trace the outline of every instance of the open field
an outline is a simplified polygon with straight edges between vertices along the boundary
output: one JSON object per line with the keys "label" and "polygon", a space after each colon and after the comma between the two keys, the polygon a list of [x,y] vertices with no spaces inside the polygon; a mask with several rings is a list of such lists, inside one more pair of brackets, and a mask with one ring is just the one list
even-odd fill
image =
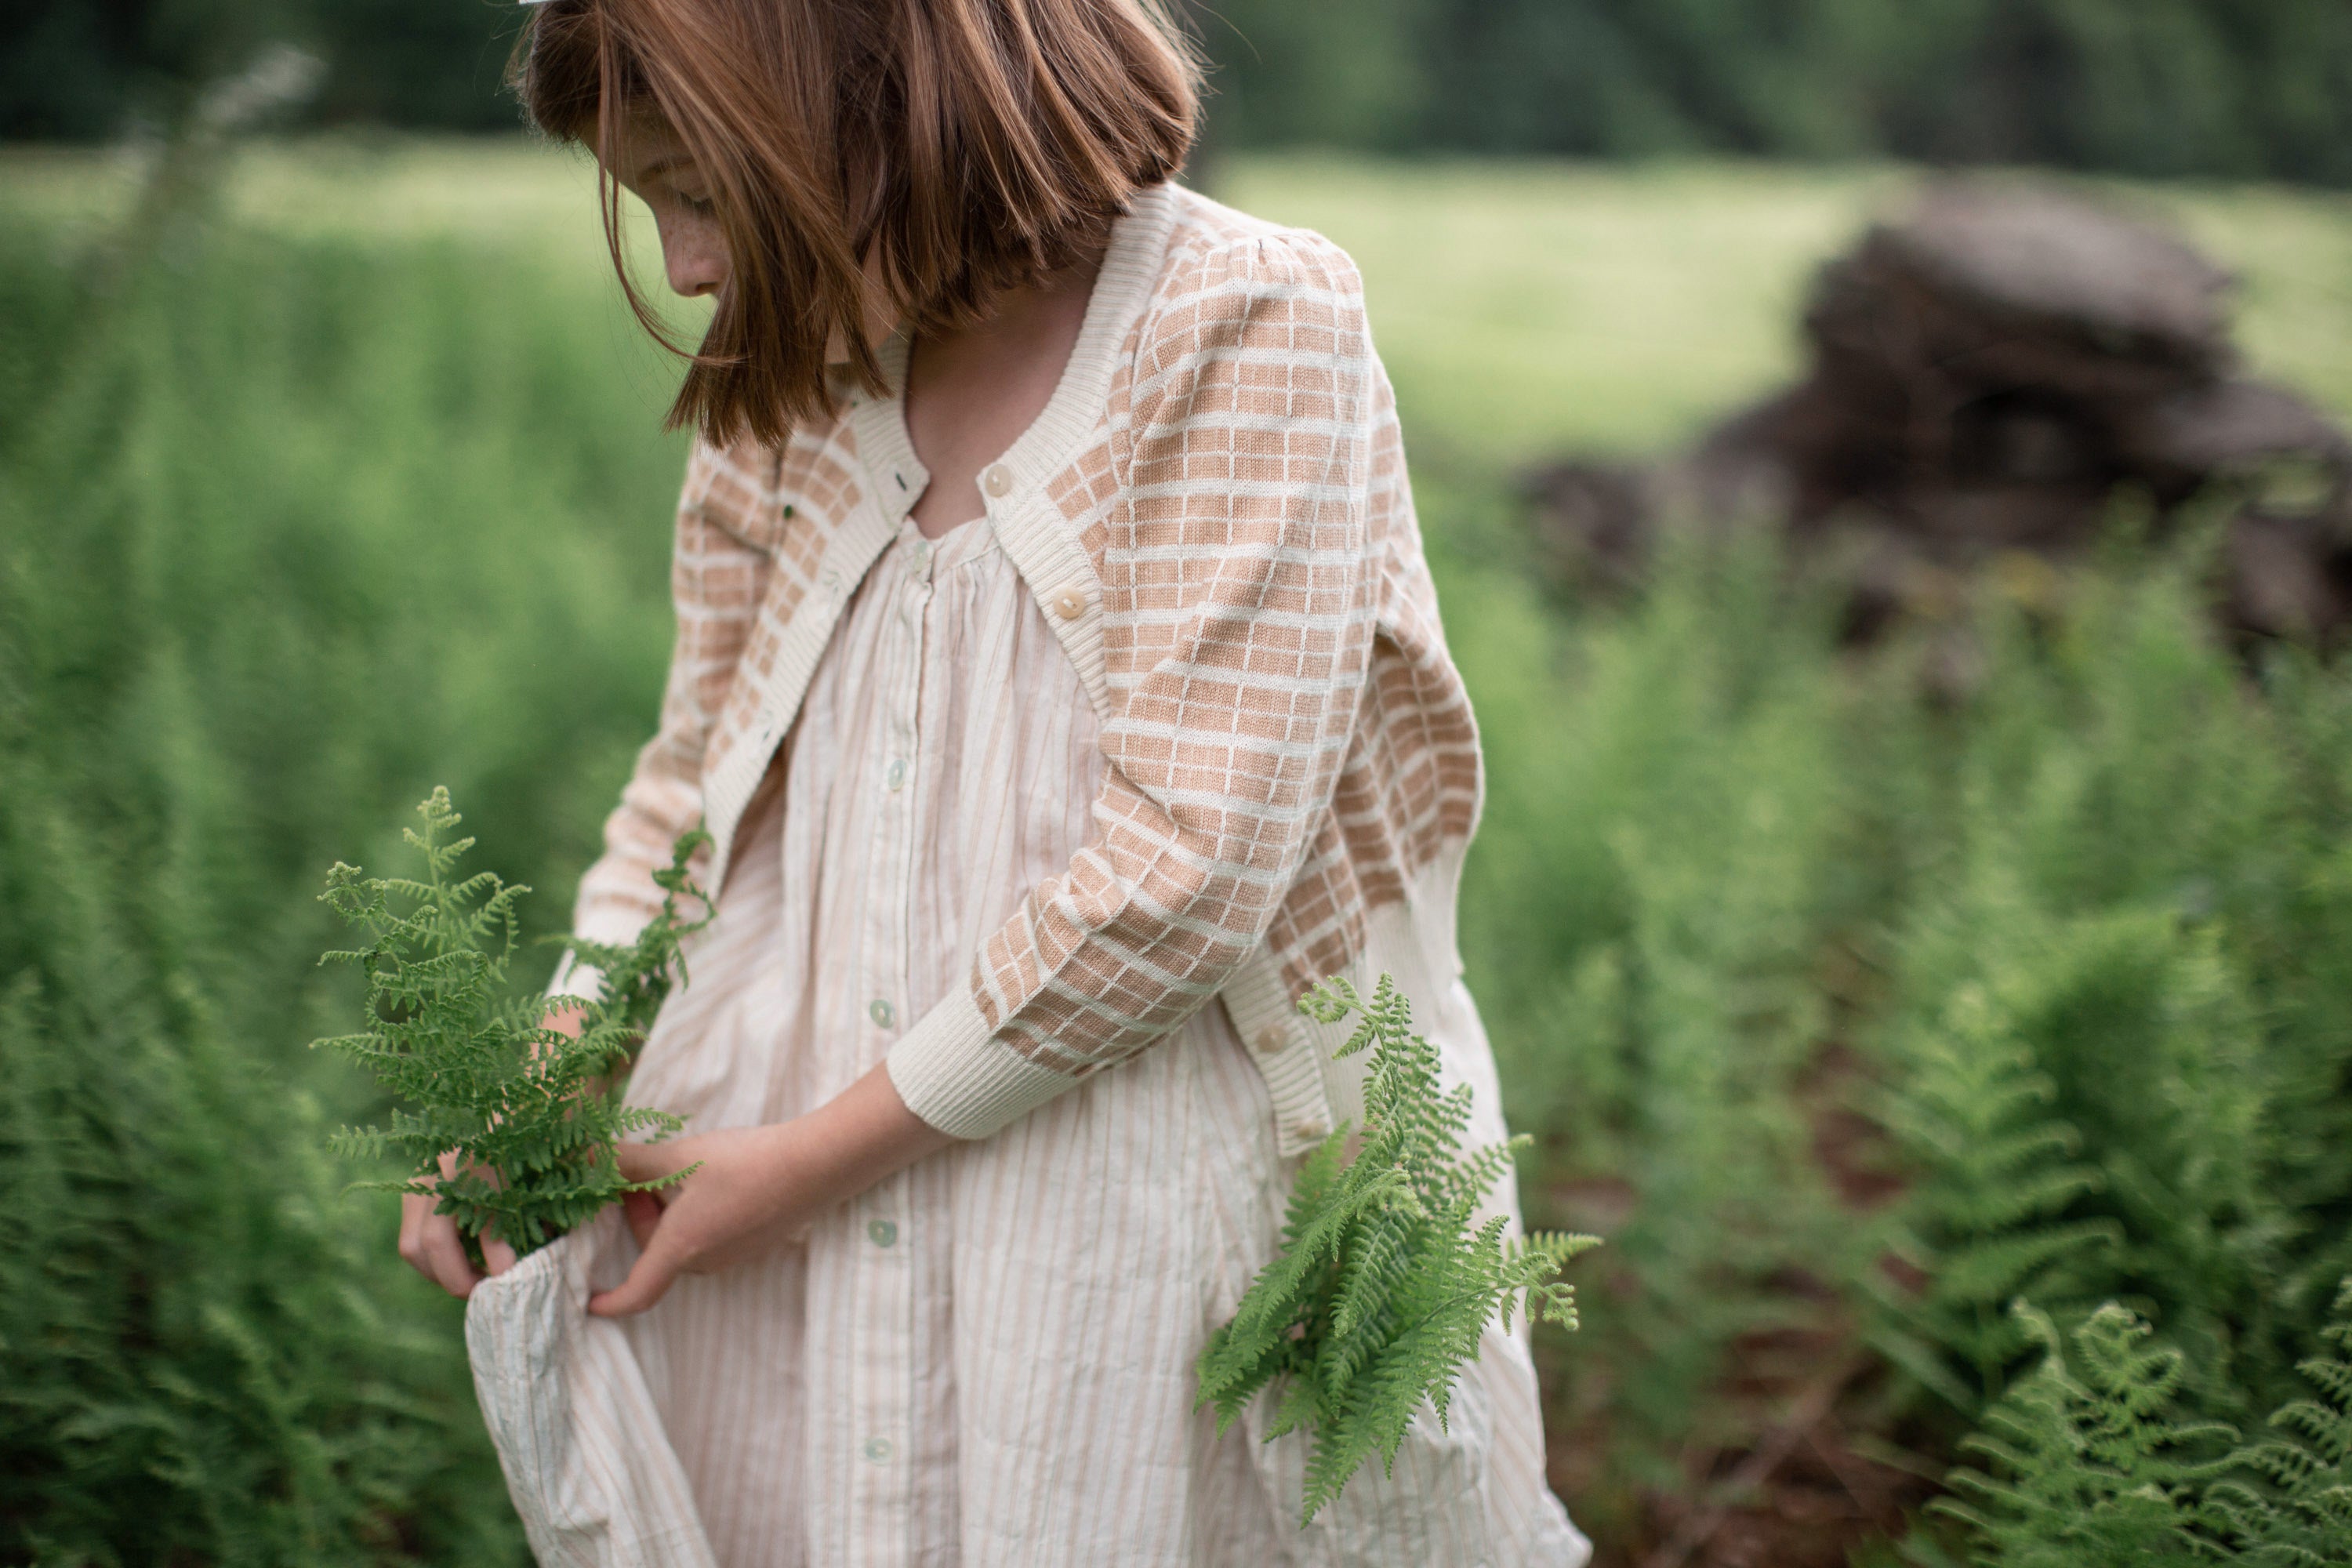
{"label": "open field", "polygon": [[[1367,276],[1378,339],[1408,408],[1410,437],[1481,464],[1522,460],[1571,447],[1621,453],[1654,451],[1788,374],[1799,360],[1795,326],[1811,271],[1920,177],[1886,166],[1828,171],[1720,162],[1648,165],[1394,163],[1312,156],[1257,156],[1218,165],[1213,193],[1251,213],[1321,230],[1350,250]],[[530,253],[545,287],[605,290],[606,266],[593,205],[593,169],[581,156],[527,142],[328,141],[263,149],[242,159],[224,205],[235,223],[291,237],[444,240],[465,247]],[[2254,366],[2352,415],[2352,195],[2267,188],[2153,186],[2111,182],[2094,187],[2171,218],[2244,281],[2241,331]],[[100,224],[128,207],[138,174],[127,156],[0,151],[0,203],[71,226]]]}
{"label": "open field", "polygon": [[[1477,700],[1492,774],[1462,932],[1516,1124],[1539,1140],[1521,1175],[1530,1217],[1607,1235],[1581,1263],[1585,1328],[1538,1342],[1553,1401],[1554,1482],[1616,1563],[1689,1534],[1684,1563],[1832,1564],[1899,1530],[2035,1353],[2005,1309],[2019,1295],[2069,1321],[2119,1300],[2188,1358],[2179,1410],[2250,1428],[2290,1393],[2352,1247],[2352,701],[2339,668],[2292,648],[2250,668],[2213,644],[2198,607],[2198,536],[2161,553],[2118,542],[2055,609],[1990,608],[1982,688],[1957,706],[1921,702],[1908,644],[1857,661],[1761,547],[1675,557],[1638,604],[1559,605],[1534,587],[1514,524],[1510,475],[1554,450],[1656,451],[1790,374],[1809,270],[1907,184],[1899,170],[1369,163],[1303,157],[1234,161],[1215,172],[1227,200],[1331,234],[1360,259],[1403,410],[1453,644]],[[331,931],[311,896],[333,859],[383,860],[404,809],[446,783],[500,872],[535,885],[534,930],[553,930],[657,696],[667,640],[667,519],[683,447],[656,427],[674,374],[616,304],[582,163],[530,144],[332,141],[251,149],[208,203],[166,216],[143,254],[120,247],[138,172],[114,156],[0,151],[0,1558],[69,1562],[493,1563],[517,1551],[456,1352],[456,1316],[392,1258],[386,1206],[342,1197],[317,1150],[328,1124],[373,1110],[352,1072],[300,1049],[352,1004],[346,979],[311,965]],[[2352,201],[2276,190],[2116,187],[2177,219],[2242,274],[2249,359],[2352,417]]]}

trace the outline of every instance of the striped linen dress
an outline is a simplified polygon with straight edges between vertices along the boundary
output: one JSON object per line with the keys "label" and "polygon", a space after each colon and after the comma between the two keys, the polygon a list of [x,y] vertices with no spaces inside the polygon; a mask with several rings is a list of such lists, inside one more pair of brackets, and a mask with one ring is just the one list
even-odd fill
{"label": "striped linen dress", "polygon": [[[1588,1550],[1545,1485],[1542,1429],[1525,1332],[1490,1330],[1441,1425],[1424,1409],[1387,1477],[1370,1467],[1306,1530],[1297,1522],[1307,1444],[1299,1434],[1264,1443],[1266,1401],[1223,1438],[1193,1403],[1195,1358],[1276,1248],[1298,1142],[1266,1068],[1215,1001],[1125,1060],[905,1171],[815,1223],[803,1238],[722,1273],[684,1279],[649,1312],[618,1322],[583,1316],[585,1295],[624,1278],[635,1248],[614,1213],[476,1289],[467,1326],[484,1410],[542,1563],[741,1568],[850,1564],[1039,1568],[1104,1564],[1578,1565]],[[850,583],[782,740],[734,821],[716,921],[689,948],[690,984],[672,997],[644,1048],[628,1098],[687,1116],[693,1131],[778,1122],[816,1108],[887,1058],[916,1022],[970,1002],[975,952],[1103,835],[1106,721],[1045,595],[1024,574],[996,513],[927,541],[898,507]],[[1482,1037],[1469,1068],[1493,1110]]]}

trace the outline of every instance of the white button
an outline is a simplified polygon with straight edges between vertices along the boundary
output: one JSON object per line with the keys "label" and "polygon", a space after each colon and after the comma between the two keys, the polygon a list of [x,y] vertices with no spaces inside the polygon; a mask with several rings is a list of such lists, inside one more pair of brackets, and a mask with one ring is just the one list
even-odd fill
{"label": "white button", "polygon": [[1074,620],[1083,613],[1086,602],[1083,594],[1074,587],[1066,587],[1056,593],[1052,601],[1053,607],[1061,617],[1066,620]]}
{"label": "white button", "polygon": [[894,1245],[898,1236],[898,1228],[893,1221],[877,1217],[869,1222],[867,1232],[870,1241],[878,1247],[887,1248]]}
{"label": "white button", "polygon": [[1008,494],[1013,488],[1013,479],[1010,469],[1003,463],[992,465],[982,473],[982,486],[990,497],[1001,498]]}
{"label": "white button", "polygon": [[1328,1136],[1330,1130],[1328,1124],[1318,1119],[1309,1118],[1293,1124],[1291,1131],[1296,1139],[1307,1142],[1318,1142]]}
{"label": "white button", "polygon": [[908,764],[902,758],[891,762],[886,771],[886,784],[890,791],[897,792],[904,786],[908,773]]}
{"label": "white button", "polygon": [[928,566],[931,548],[930,542],[926,539],[918,541],[912,548],[912,557],[914,568],[919,572]]}
{"label": "white button", "polygon": [[895,1017],[895,1009],[887,1000],[877,999],[870,1004],[868,1011],[870,1016],[876,1025],[886,1029],[892,1026]]}
{"label": "white button", "polygon": [[864,1442],[862,1449],[864,1457],[869,1461],[879,1464],[888,1462],[896,1450],[890,1440],[885,1437],[870,1437]]}
{"label": "white button", "polygon": [[1273,1055],[1282,1050],[1287,1043],[1284,1030],[1278,1026],[1267,1026],[1255,1037],[1255,1047],[1261,1054]]}

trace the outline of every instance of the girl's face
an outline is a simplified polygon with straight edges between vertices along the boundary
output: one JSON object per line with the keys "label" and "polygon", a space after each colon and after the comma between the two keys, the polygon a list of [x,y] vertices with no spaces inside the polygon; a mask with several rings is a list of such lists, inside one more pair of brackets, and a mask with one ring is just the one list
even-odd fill
{"label": "girl's face", "polygon": [[[656,219],[669,286],[681,296],[691,298],[719,293],[729,278],[729,263],[723,232],[712,206],[712,189],[685,143],[655,116],[637,112],[625,118],[614,178],[645,203]],[[887,302],[877,256],[869,252],[866,270],[869,285],[866,328],[869,342],[878,343],[895,330],[898,317]],[[837,328],[828,341],[824,356],[829,363],[846,363],[851,356]]]}
{"label": "girl's face", "polygon": [[656,218],[668,284],[678,295],[690,298],[718,293],[727,280],[729,267],[723,234],[711,205],[709,186],[682,141],[647,114],[631,114],[624,126],[614,178],[645,203]]}

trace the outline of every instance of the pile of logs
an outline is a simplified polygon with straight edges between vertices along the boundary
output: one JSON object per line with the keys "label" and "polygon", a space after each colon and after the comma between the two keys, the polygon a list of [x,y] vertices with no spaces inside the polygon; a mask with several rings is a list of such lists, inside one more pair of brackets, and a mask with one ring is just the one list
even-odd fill
{"label": "pile of logs", "polygon": [[2330,642],[2352,634],[2352,439],[2304,399],[2240,372],[2226,312],[2232,279],[2171,233],[2075,195],[2020,184],[1955,182],[1930,187],[1902,219],[1879,225],[1819,273],[1805,320],[1811,367],[1801,383],[1725,421],[1685,452],[1646,469],[1571,461],[1530,477],[1537,535],[1544,563],[1564,588],[1605,589],[1639,579],[1661,526],[1682,518],[1723,527],[1763,523],[1785,529],[1795,553],[1838,576],[1851,639],[1869,640],[1900,617],[1938,614],[1989,572],[2029,594],[2097,542],[2125,505],[2163,531],[2190,514],[2223,518],[2221,612],[2235,635]]}

